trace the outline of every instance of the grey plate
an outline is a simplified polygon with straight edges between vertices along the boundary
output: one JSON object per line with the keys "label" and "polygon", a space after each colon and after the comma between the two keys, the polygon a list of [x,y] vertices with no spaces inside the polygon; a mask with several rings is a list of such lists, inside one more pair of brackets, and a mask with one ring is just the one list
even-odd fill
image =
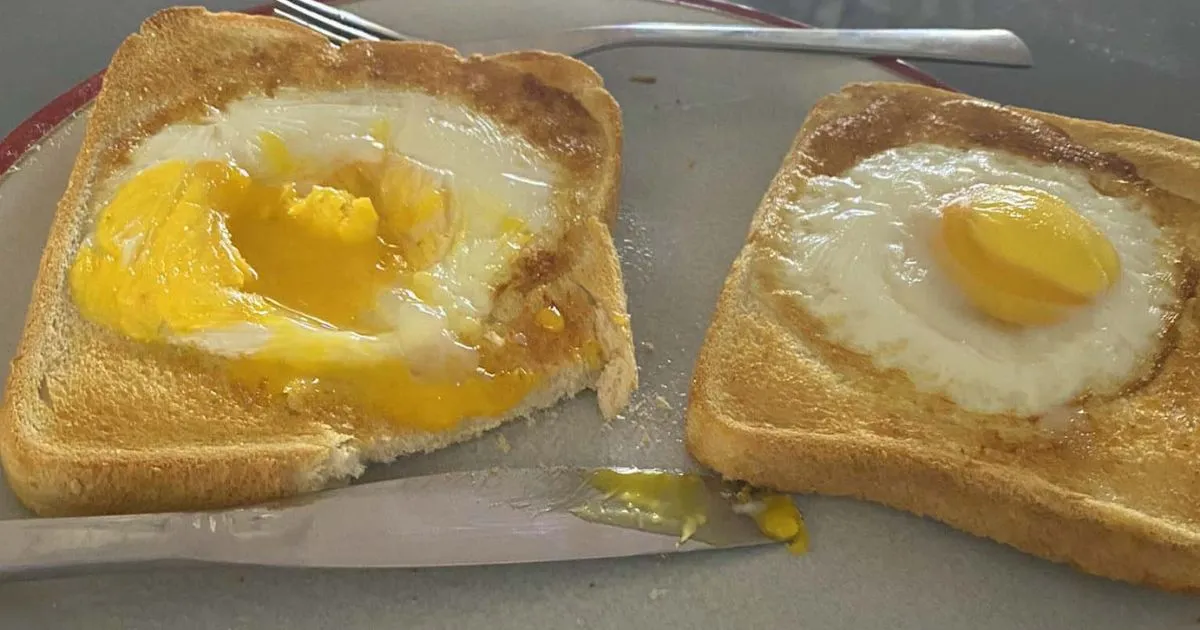
{"label": "grey plate", "polygon": [[[814,498],[801,501],[811,528],[813,552],[799,560],[774,547],[677,557],[527,566],[411,571],[311,571],[220,569],[154,572],[0,585],[0,627],[240,628],[244,627],[619,628],[1076,628],[1195,628],[1200,601],[1092,578],[919,518],[853,501]],[[368,479],[495,466],[580,465],[689,466],[682,444],[682,411],[690,369],[721,282],[747,230],[748,220],[808,108],[821,96],[851,81],[897,78],[879,66],[851,59],[721,51],[639,49],[604,53],[589,59],[605,77],[624,110],[627,133],[622,220],[616,236],[623,258],[644,383],[624,419],[602,423],[590,395],[502,431],[513,450],[503,453],[494,434],[470,443],[368,472]],[[373,0],[359,6],[366,16],[424,35],[455,41],[626,20],[731,21],[728,17],[645,0],[476,0],[472,2]],[[71,121],[51,135],[0,187],[0,295],[23,297],[0,303],[0,353],[12,354],[25,313],[26,301],[50,217],[80,140],[81,121]],[[0,517],[24,515],[7,490],[0,490]],[[656,77],[654,85],[629,81],[634,75]]]}

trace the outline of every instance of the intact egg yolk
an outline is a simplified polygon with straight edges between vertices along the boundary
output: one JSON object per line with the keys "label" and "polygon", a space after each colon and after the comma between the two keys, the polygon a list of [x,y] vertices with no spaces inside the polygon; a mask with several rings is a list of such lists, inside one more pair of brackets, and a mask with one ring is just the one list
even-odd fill
{"label": "intact egg yolk", "polygon": [[965,189],[944,206],[934,246],[940,262],[967,299],[985,314],[1010,324],[1025,326],[1053,324],[1099,297],[1116,283],[1121,272],[1117,253],[1108,239],[1089,221],[1059,197],[1029,187],[981,184]]}

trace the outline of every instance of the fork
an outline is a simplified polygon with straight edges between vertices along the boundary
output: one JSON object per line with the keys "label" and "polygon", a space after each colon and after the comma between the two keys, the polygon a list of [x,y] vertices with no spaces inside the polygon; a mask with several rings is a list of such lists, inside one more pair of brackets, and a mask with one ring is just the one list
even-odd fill
{"label": "fork", "polygon": [[[615,48],[639,46],[656,46],[816,52],[864,56],[890,56],[973,64],[1016,67],[1032,67],[1032,55],[1022,40],[1011,31],[1000,29],[799,29],[733,25],[639,22],[587,27],[509,39],[469,42],[458,47],[463,54],[488,54],[525,49],[535,49],[561,53],[577,57]],[[339,45],[354,40],[418,40],[422,38],[400,33],[344,10],[329,6],[317,0],[276,0],[274,14],[317,32]]]}

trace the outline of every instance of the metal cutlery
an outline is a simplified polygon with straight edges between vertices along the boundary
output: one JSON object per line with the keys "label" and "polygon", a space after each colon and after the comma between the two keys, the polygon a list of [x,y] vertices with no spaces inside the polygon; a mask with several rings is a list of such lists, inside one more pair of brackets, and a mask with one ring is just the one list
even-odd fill
{"label": "metal cutlery", "polygon": [[[68,518],[0,520],[0,577],[26,578],[165,564],[230,564],[287,567],[421,567],[521,563],[656,554],[743,546],[770,543],[751,518],[735,512],[725,483],[713,477],[692,476],[707,518],[691,538],[681,544],[679,536],[620,526],[620,519],[605,521],[602,511],[579,509],[609,500],[587,484],[598,471],[620,470],[561,467],[461,472],[367,483],[315,493],[284,504],[222,511]],[[647,525],[662,524],[660,516],[641,514]],[[610,514],[628,515],[630,510],[622,508]]]}
{"label": "metal cutlery", "polygon": [[[828,53],[860,56],[889,56],[997,66],[1028,67],[1032,65],[1032,55],[1022,40],[1010,31],[999,29],[811,29],[706,24],[642,22],[625,24],[595,26],[500,40],[461,43],[457,46],[463,54],[492,54],[511,50],[534,49],[579,56],[622,47],[645,46],[687,47]],[[317,0],[276,0],[274,14],[311,29],[339,44],[354,40],[417,40],[422,38],[392,30],[344,10],[329,6]]]}

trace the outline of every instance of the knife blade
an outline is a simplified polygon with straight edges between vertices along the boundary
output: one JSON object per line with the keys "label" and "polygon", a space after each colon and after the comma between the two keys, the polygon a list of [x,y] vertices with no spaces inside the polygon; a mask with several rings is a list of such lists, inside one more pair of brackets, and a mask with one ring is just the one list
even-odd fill
{"label": "knife blade", "polygon": [[683,552],[769,543],[751,518],[734,512],[725,483],[713,477],[701,477],[708,518],[690,539],[681,543],[679,534],[656,533],[652,517],[641,529],[614,525],[595,516],[606,512],[588,508],[609,499],[587,483],[599,469],[559,467],[459,472],[375,482],[319,492],[280,504],[222,511],[66,518],[0,520],[0,577],[33,577],[163,563],[206,563],[294,567],[429,567],[539,562]]}

